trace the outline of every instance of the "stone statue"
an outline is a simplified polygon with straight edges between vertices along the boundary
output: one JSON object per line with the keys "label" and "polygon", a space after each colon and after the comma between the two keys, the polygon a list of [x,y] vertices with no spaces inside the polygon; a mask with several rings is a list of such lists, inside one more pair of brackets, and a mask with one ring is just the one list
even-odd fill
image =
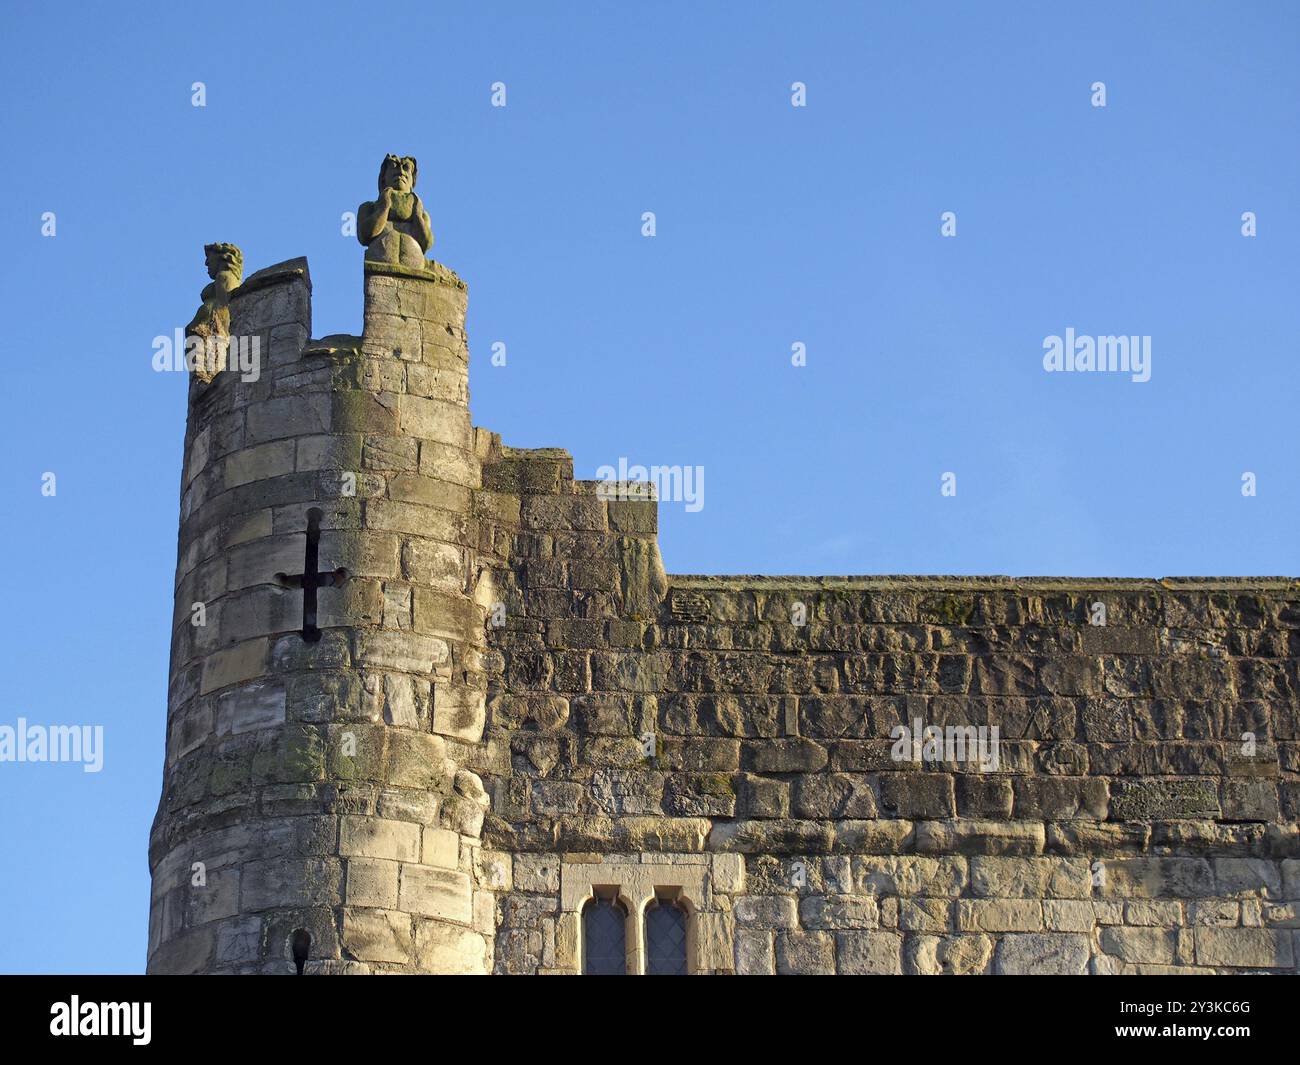
{"label": "stone statue", "polygon": [[[201,292],[201,305],[186,329],[187,351],[194,374],[207,384],[224,365],[229,340],[229,327],[230,319],[229,302],[231,294],[241,284],[243,263],[241,250],[237,246],[227,243],[215,243],[204,246],[206,265],[211,282]],[[189,337],[201,338],[203,342],[192,356]]]}
{"label": "stone statue", "polygon": [[414,189],[417,172],[417,163],[414,157],[399,157],[389,153],[382,162],[378,180],[379,194],[377,200],[360,204],[357,216],[357,237],[366,248],[365,256],[367,260],[422,269],[426,268],[425,253],[432,247],[434,240],[429,217]]}

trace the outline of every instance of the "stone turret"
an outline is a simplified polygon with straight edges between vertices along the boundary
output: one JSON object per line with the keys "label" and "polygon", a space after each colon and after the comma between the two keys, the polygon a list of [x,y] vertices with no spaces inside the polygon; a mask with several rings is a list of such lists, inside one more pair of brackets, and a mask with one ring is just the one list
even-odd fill
{"label": "stone turret", "polygon": [[209,285],[186,334],[213,356],[193,368],[185,448],[163,795],[153,829],[149,971],[220,973],[1026,973],[1295,972],[1300,943],[1300,581],[1291,578],[669,577],[658,550],[658,497],[646,484],[577,480],[567,451],[513,448],[470,424],[464,284],[425,254],[433,240],[410,158],[387,157],[375,199],[358,209],[358,237],[365,246],[363,333],[311,339],[311,281],[301,258],[243,277],[234,245],[208,246]]}
{"label": "stone turret", "polygon": [[480,832],[488,801],[479,777],[467,767],[481,762],[484,704],[485,607],[475,602],[477,529],[473,501],[482,473],[468,407],[467,286],[436,262],[420,267],[366,260],[363,333],[311,339],[311,285],[305,259],[259,270],[229,295],[230,346],[260,354],[256,371],[193,376],[185,444],[163,793],[151,836],[152,899],[148,967],[152,973],[486,972],[492,958],[493,899],[475,886]]}

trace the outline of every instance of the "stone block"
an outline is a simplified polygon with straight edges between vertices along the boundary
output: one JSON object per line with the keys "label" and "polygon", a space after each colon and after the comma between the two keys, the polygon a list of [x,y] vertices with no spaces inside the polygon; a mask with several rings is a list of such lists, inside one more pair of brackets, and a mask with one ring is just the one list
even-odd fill
{"label": "stone block", "polygon": [[466,685],[443,681],[434,683],[433,731],[441,735],[471,743],[477,742],[482,736],[486,718],[486,698],[484,690]]}
{"label": "stone block", "polygon": [[148,969],[149,973],[184,975],[201,973],[207,970],[214,953],[215,937],[213,926],[205,926],[169,940],[159,946],[149,960]]}
{"label": "stone block", "polygon": [[467,925],[472,924],[472,888],[467,874],[435,867],[403,863],[400,878],[400,908],[406,912]]}
{"label": "stone block", "polygon": [[458,869],[460,836],[455,832],[426,825],[423,831],[421,858],[421,864],[447,869]]}
{"label": "stone block", "polygon": [[956,811],[953,778],[948,774],[910,772],[906,773],[884,773],[879,776],[880,806],[885,815],[911,819],[939,819],[953,817]]}
{"label": "stone block", "polygon": [[337,905],[341,902],[342,884],[342,862],[321,858],[281,857],[260,861],[250,862],[242,867],[240,882],[240,909],[246,913],[289,906]]}
{"label": "stone block", "polygon": [[796,777],[792,797],[792,807],[794,816],[812,818],[873,818],[877,816],[877,803],[866,774],[809,773]]}
{"label": "stone block", "polygon": [[1124,857],[1104,860],[1097,865],[1102,894],[1109,898],[1185,898],[1194,899],[1212,896],[1214,892],[1213,874],[1209,862],[1202,858],[1179,857],[1173,858]]}
{"label": "stone block", "polygon": [[1197,780],[1177,781],[1119,781],[1111,791],[1110,816],[1116,820],[1145,820],[1179,818],[1216,818],[1220,811],[1217,788],[1212,780]]}
{"label": "stone block", "polygon": [[893,975],[902,973],[902,949],[903,937],[893,932],[881,931],[865,931],[861,932],[842,932],[836,935],[838,962],[838,972],[842,975]]}
{"label": "stone block", "polygon": [[408,538],[403,542],[401,555],[402,573],[408,580],[452,593],[462,593],[466,590],[467,572],[464,547],[427,538]]}
{"label": "stone block", "polygon": [[1108,927],[1101,930],[1100,937],[1101,950],[1125,962],[1138,963],[1169,964],[1174,963],[1177,938],[1176,931],[1161,928],[1145,927]]}
{"label": "stone block", "polygon": [[286,718],[286,694],[282,684],[271,682],[266,682],[246,686],[223,694],[217,699],[216,724],[216,733],[220,736],[261,730],[282,725]]}
{"label": "stone block", "polygon": [[744,890],[746,875],[744,857],[739,854],[717,854],[712,857],[713,890],[727,894],[737,894]]}
{"label": "stone block", "polygon": [[360,909],[345,907],[342,912],[341,944],[345,953],[356,961],[408,964],[412,959],[412,919],[409,914],[388,910]]}
{"label": "stone block", "polygon": [[840,895],[812,895],[803,897],[799,904],[800,923],[805,930],[875,929],[879,923],[879,913],[876,898],[868,896]]}
{"label": "stone block", "polygon": [[219,966],[253,962],[260,957],[263,919],[258,916],[244,916],[222,922],[217,926],[214,962]]}
{"label": "stone block", "polygon": [[776,966],[778,975],[833,975],[835,971],[835,943],[831,934],[824,932],[783,931],[776,933]]}
{"label": "stone block", "polygon": [[1197,926],[1194,930],[1196,962],[1201,965],[1218,967],[1291,969],[1296,964],[1292,936],[1289,931],[1263,928],[1233,928],[1206,926]]}
{"label": "stone block", "polygon": [[398,878],[400,866],[398,862],[375,859],[353,858],[348,860],[344,893],[345,905],[395,910],[398,903]]}
{"label": "stone block", "polygon": [[1013,784],[1015,816],[1019,819],[1053,821],[1077,819],[1106,820],[1108,807],[1108,789],[1106,780],[1094,777],[1017,777]]}
{"label": "stone block", "polygon": [[1042,904],[1036,899],[961,899],[957,902],[956,927],[963,931],[1002,932],[1025,932],[1040,931],[1043,927]]}
{"label": "stone block", "polygon": [[444,975],[486,975],[490,956],[487,939],[479,932],[438,921],[415,918],[415,963],[422,971]]}
{"label": "stone block", "polygon": [[752,895],[736,899],[733,907],[737,925],[742,929],[793,929],[798,927],[796,901],[792,896],[776,895],[767,896]]}
{"label": "stone block", "polygon": [[792,773],[797,772],[810,773],[819,771],[826,766],[829,757],[824,747],[812,741],[795,737],[796,738],[766,740],[761,743],[749,745],[749,765],[756,773]]}
{"label": "stone block", "polygon": [[903,855],[895,857],[883,856],[854,856],[853,871],[859,890],[870,894],[903,897],[923,896],[954,897],[961,894],[968,881],[966,860],[961,858],[939,858]]}
{"label": "stone block", "polygon": [[556,894],[560,888],[560,863],[554,856],[521,854],[514,857],[513,866],[513,880],[515,891]]}
{"label": "stone block", "polygon": [[1225,820],[1255,822],[1273,822],[1279,820],[1279,795],[1277,782],[1269,779],[1225,779],[1222,785],[1222,815]]}
{"label": "stone block", "polygon": [[1004,975],[1084,975],[1087,971],[1090,952],[1088,938],[1082,935],[1044,933],[1005,935],[998,941],[994,956],[994,972]]}
{"label": "stone block", "polygon": [[906,948],[906,972],[918,975],[971,975],[986,973],[993,951],[993,941],[985,935],[917,935],[908,937]]}
{"label": "stone block", "polygon": [[1217,895],[1237,897],[1260,897],[1281,898],[1283,893],[1282,872],[1277,863],[1267,859],[1249,858],[1214,858],[1213,863]]}
{"label": "stone block", "polygon": [[950,930],[952,923],[952,905],[948,900],[932,898],[899,899],[898,927],[903,931],[916,932],[942,933]]}
{"label": "stone block", "polygon": [[1034,855],[1042,853],[1045,848],[1045,826],[1040,822],[1004,822],[960,818],[953,820],[918,821],[915,826],[915,849],[918,853],[1004,855]]}
{"label": "stone block", "polygon": [[1045,929],[1049,931],[1090,933],[1096,925],[1096,920],[1094,904],[1090,901],[1076,900],[1044,899],[1042,904]]}
{"label": "stone block", "polygon": [[266,672],[268,648],[268,639],[258,638],[240,643],[211,655],[203,661],[200,693],[204,694],[256,678]]}
{"label": "stone block", "polygon": [[227,489],[291,473],[295,470],[295,442],[291,440],[281,440],[245,448],[231,453],[224,459],[224,484]]}
{"label": "stone block", "polygon": [[240,870],[233,868],[208,870],[203,884],[189,883],[185,899],[186,927],[194,928],[208,922],[236,916],[240,911]]}
{"label": "stone block", "polygon": [[972,894],[978,897],[993,898],[1065,898],[1086,899],[1092,896],[1092,876],[1087,860],[1044,857],[1004,857],[972,856],[969,865]]}
{"label": "stone block", "polygon": [[246,422],[245,439],[248,444],[254,445],[286,437],[306,437],[330,432],[331,401],[328,393],[322,392],[270,399],[263,402],[250,404],[245,410]]}
{"label": "stone block", "polygon": [[743,774],[740,779],[737,789],[740,809],[749,817],[760,818],[789,818],[791,808],[789,784],[783,781],[751,774]]}
{"label": "stone block", "polygon": [[421,674],[431,674],[448,663],[450,655],[446,642],[435,637],[412,632],[380,630],[361,630],[353,634],[353,659],[357,666]]}
{"label": "stone block", "polygon": [[1125,903],[1124,918],[1126,925],[1174,928],[1183,925],[1182,903],[1174,901],[1138,900]]}
{"label": "stone block", "polygon": [[677,816],[692,816],[729,818],[734,816],[737,803],[736,787],[728,774],[676,774],[668,778],[663,796],[663,808],[665,812]]}
{"label": "stone block", "polygon": [[593,496],[527,495],[523,501],[521,513],[521,523],[525,528],[543,531],[587,531],[598,532],[607,530],[606,502]]}
{"label": "stone block", "polygon": [[351,815],[341,818],[340,831],[340,853],[347,857],[366,857],[413,863],[419,861],[421,825],[414,823]]}
{"label": "stone block", "polygon": [[776,971],[774,947],[774,934],[769,931],[760,931],[745,929],[737,929],[735,933],[735,970],[738,975],[774,975]]}
{"label": "stone block", "polygon": [[696,937],[696,966],[699,971],[714,972],[732,972],[735,968],[733,941],[735,933],[734,916],[725,912],[706,912],[698,915]]}

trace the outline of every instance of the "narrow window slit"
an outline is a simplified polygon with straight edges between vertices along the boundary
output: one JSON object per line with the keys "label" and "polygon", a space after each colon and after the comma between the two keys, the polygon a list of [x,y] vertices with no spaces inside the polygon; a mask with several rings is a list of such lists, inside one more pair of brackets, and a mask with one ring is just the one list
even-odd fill
{"label": "narrow window slit", "polygon": [[298,929],[292,933],[291,942],[291,947],[297,975],[303,975],[305,966],[309,955],[311,944],[311,935],[306,929]]}

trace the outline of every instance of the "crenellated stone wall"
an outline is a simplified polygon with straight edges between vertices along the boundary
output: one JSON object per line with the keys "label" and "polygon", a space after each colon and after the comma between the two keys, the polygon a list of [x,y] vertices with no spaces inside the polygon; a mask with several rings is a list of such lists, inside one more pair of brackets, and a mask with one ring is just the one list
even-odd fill
{"label": "crenellated stone wall", "polygon": [[[164,787],[149,847],[153,878],[148,971],[247,973],[310,972],[486,972],[494,929],[492,895],[476,887],[476,857],[487,795],[471,769],[484,721],[484,609],[475,603],[476,535],[470,499],[480,483],[480,462],[469,418],[464,284],[444,267],[410,271],[367,262],[363,334],[311,339],[310,279],[301,258],[253,274],[230,300],[230,334],[260,340],[260,373],[248,381],[232,370],[192,382],[185,450]],[[338,576],[318,592],[318,640],[305,639],[304,590],[307,532],[313,512],[320,526],[318,571]]]}
{"label": "crenellated stone wall", "polygon": [[[615,888],[633,914],[659,891],[679,892],[691,914],[693,971],[753,973],[947,973],[1294,972],[1300,952],[1300,662],[1300,587],[1295,580],[1059,580],[1055,579],[664,577],[655,545],[655,502],[603,499],[595,483],[572,482],[564,453],[496,450],[483,469],[500,523],[516,547],[496,577],[505,623],[490,629],[488,734],[492,761],[482,767],[494,798],[483,837],[499,898],[496,973],[577,972],[581,964],[581,906],[598,887]],[[919,721],[924,726],[999,729],[997,768],[964,759],[936,763],[897,758],[896,728]]]}
{"label": "crenellated stone wall", "polygon": [[[255,273],[229,295],[230,335],[259,339],[257,379],[228,370],[192,380],[184,462],[163,793],[151,837],[150,973],[578,973],[583,966],[583,906],[599,896],[627,910],[627,971],[647,967],[641,914],[666,901],[684,912],[689,969],[698,973],[999,973],[1296,972],[1300,942],[1300,582],[1290,579],[1081,580],[936,577],[667,577],[659,554],[656,503],[640,486],[577,481],[566,451],[515,449],[470,422],[464,283],[436,262],[417,268],[367,259],[363,332],[312,339],[310,279],[301,258]],[[306,627],[304,577],[311,523],[319,523],[317,634]]]}

